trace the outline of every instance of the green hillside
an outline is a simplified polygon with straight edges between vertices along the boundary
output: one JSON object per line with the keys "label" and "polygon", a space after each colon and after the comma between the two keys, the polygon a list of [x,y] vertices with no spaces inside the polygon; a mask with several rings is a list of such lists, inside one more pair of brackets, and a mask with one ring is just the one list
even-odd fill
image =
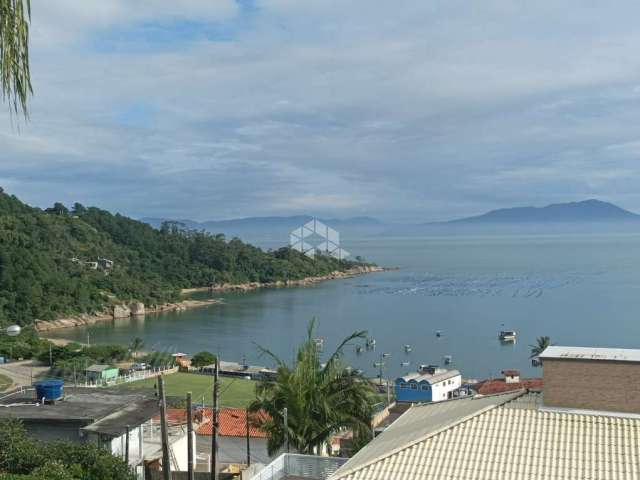
{"label": "green hillside", "polygon": [[[76,203],[70,211],[60,203],[46,210],[31,207],[0,190],[0,323],[30,324],[34,319],[50,320],[71,314],[98,312],[113,302],[139,300],[148,305],[159,304],[178,299],[180,289],[227,282],[238,283],[253,281],[263,282],[302,278],[351,268],[355,263],[322,256],[311,259],[286,247],[269,253],[236,239],[226,240],[224,236],[186,230],[179,225],[166,223],[158,230],[144,223],[94,207],[88,208]],[[114,261],[112,269],[97,268],[88,262],[95,262],[99,257]]]}

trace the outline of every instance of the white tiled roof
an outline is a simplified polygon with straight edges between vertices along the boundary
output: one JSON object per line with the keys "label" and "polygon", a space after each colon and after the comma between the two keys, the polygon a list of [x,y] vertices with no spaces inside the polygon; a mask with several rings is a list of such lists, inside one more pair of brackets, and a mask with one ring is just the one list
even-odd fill
{"label": "white tiled roof", "polygon": [[600,360],[617,361],[640,362],[640,349],[604,348],[586,347],[548,346],[538,358],[567,359]]}
{"label": "white tiled roof", "polygon": [[[428,420],[427,409],[449,403],[451,410],[459,402],[467,401],[467,405],[459,407],[463,417],[449,418],[449,427],[441,426],[417,440],[415,435],[408,434],[405,441],[392,426],[345,464],[330,480],[535,480],[601,480],[640,479],[640,420],[636,419],[541,411],[537,409],[534,394],[515,394],[491,396],[492,405],[477,409],[475,413],[464,416],[464,411],[473,405],[468,399],[458,400],[409,409],[398,421],[402,420],[406,431],[412,424],[418,431]],[[375,459],[366,451],[370,449],[375,452]],[[513,401],[499,401],[510,397]],[[386,443],[386,450],[378,448]],[[395,438],[396,445],[388,441]]]}

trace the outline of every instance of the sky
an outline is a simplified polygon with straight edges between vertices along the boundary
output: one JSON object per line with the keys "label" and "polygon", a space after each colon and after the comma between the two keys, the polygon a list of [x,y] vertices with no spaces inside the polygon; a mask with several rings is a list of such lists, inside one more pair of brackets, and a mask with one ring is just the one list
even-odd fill
{"label": "sky", "polygon": [[29,123],[10,117],[6,104],[0,107],[0,186],[31,204],[44,207],[56,201],[94,205],[138,218],[146,216],[206,220],[269,215],[312,214],[324,217],[372,216],[394,221],[434,221],[481,213],[489,209],[599,198],[640,212],[640,31],[637,27],[640,2],[623,0],[612,3],[586,0],[481,1],[263,0],[32,0],[31,60],[34,92]]}

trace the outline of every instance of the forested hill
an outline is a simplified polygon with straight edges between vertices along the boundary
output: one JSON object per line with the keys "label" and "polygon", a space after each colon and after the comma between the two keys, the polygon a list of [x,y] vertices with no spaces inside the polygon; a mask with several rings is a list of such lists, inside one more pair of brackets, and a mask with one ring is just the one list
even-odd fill
{"label": "forested hill", "polygon": [[[16,322],[27,325],[36,319],[50,320],[71,314],[98,312],[114,302],[136,300],[149,304],[158,304],[176,300],[182,288],[198,287],[221,283],[266,282],[321,275],[355,266],[352,262],[321,256],[311,259],[287,248],[268,253],[236,239],[227,240],[221,235],[185,230],[178,224],[166,223],[159,230],[141,222],[97,208],[75,204],[71,210],[60,204],[45,210],[31,207],[0,190],[0,323]],[[100,258],[113,261],[113,266],[94,264]]]}

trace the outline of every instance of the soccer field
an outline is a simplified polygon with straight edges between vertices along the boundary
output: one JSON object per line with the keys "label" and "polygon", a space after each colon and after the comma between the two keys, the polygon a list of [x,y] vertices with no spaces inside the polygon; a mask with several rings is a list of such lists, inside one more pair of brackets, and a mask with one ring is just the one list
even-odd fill
{"label": "soccer field", "polygon": [[[213,376],[184,373],[176,373],[165,376],[166,395],[186,398],[186,393],[191,391],[193,402],[198,403],[202,402],[203,397],[206,404],[212,404]],[[257,382],[241,378],[220,377],[220,406],[227,407],[246,407],[255,397],[255,389]],[[128,389],[144,389],[153,388],[156,382],[155,378],[143,380],[119,385],[119,388]]]}

